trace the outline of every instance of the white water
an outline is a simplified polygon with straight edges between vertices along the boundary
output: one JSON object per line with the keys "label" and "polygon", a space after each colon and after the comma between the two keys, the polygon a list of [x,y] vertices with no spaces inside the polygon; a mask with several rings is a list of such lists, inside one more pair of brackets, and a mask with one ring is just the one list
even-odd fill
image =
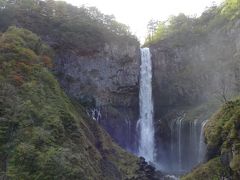
{"label": "white water", "polygon": [[202,163],[200,162],[204,161],[204,157],[206,152],[206,145],[204,141],[204,130],[206,123],[207,125],[208,120],[206,120],[202,122],[201,126],[201,130],[199,144],[199,148],[198,159],[198,163]]}
{"label": "white water", "polygon": [[93,109],[87,110],[87,113],[90,118],[91,116],[91,118],[99,123],[100,120],[102,116],[100,110],[100,109],[95,108]]}
{"label": "white water", "polygon": [[[153,120],[153,113],[152,90],[152,67],[151,56],[150,52],[148,48],[142,48],[141,51],[141,62],[140,85],[140,92],[139,96],[140,106],[140,117],[137,123],[137,130],[139,137],[139,147],[138,152],[140,156],[143,156],[146,160],[158,165],[160,169],[164,169],[165,172],[176,174],[181,174],[189,171],[199,163],[203,162],[206,149],[206,146],[204,142],[204,137],[203,133],[204,127],[207,121],[204,121],[197,119],[190,121],[186,121],[184,113],[177,118],[170,122],[171,136],[171,143],[169,147],[169,153],[167,162],[161,162],[161,166],[156,162],[155,157],[154,129]],[[167,176],[170,178],[171,176]]]}
{"label": "white water", "polygon": [[138,123],[139,135],[139,155],[142,156],[148,161],[154,162],[154,151],[155,147],[154,142],[154,132],[153,117],[153,113],[152,92],[152,67],[151,56],[149,48],[145,48],[141,49],[141,63],[140,84],[140,93],[139,97],[140,105],[140,118]]}
{"label": "white water", "polygon": [[190,171],[194,167],[204,161],[206,150],[206,145],[204,141],[204,128],[207,122],[202,120],[197,119],[190,121],[185,119],[185,114],[181,114],[177,118],[172,120],[169,125],[171,132],[171,142],[169,146],[169,158],[172,162],[164,162],[165,171],[170,173],[177,174],[182,174]]}
{"label": "white water", "polygon": [[183,118],[181,118],[179,122],[178,128],[179,126],[178,133],[178,139],[179,137],[178,142],[178,154],[179,152],[178,157],[179,169],[181,172],[182,168],[182,146],[181,148],[182,144],[182,122]]}

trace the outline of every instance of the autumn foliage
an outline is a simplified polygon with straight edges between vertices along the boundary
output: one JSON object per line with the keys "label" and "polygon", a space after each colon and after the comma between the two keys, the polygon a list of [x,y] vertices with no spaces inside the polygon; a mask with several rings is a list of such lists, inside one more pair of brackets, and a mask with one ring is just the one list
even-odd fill
{"label": "autumn foliage", "polygon": [[41,61],[43,62],[44,66],[48,68],[52,68],[53,66],[52,59],[49,57],[45,55],[43,56],[41,56]]}
{"label": "autumn foliage", "polygon": [[5,79],[12,80],[17,87],[19,87],[30,79],[33,72],[40,66],[48,68],[52,68],[53,66],[52,61],[50,57],[51,55],[47,53],[49,48],[41,43],[41,39],[37,36],[29,31],[24,29],[14,27],[10,27],[5,33],[0,36],[0,64],[2,75]]}
{"label": "autumn foliage", "polygon": [[18,86],[21,86],[24,82],[24,80],[22,76],[18,74],[14,75],[13,74],[13,79],[14,83]]}

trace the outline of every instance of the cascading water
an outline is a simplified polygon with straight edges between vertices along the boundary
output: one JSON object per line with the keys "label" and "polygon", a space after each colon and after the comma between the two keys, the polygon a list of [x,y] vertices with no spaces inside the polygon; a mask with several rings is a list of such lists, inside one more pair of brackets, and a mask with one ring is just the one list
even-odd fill
{"label": "cascading water", "polygon": [[182,122],[183,118],[180,118],[179,122],[178,120],[178,157],[179,169],[181,172],[182,168]]}
{"label": "cascading water", "polygon": [[208,121],[209,120],[206,120],[202,122],[201,127],[200,137],[199,144],[199,148],[198,159],[198,163],[202,163],[200,162],[204,161],[206,150],[206,145],[204,141],[204,128]]}
{"label": "cascading water", "polygon": [[189,171],[198,164],[202,162],[204,159],[205,154],[206,150],[206,146],[204,142],[204,126],[206,125],[207,121],[207,120],[203,121],[203,120],[196,119],[191,121],[185,119],[185,114],[182,114],[177,118],[173,120],[170,124],[171,136],[171,143],[169,147],[170,151],[169,155],[171,160],[170,165],[167,165],[167,167],[166,171],[170,173],[177,174],[182,174]]}
{"label": "cascading water", "polygon": [[139,155],[142,156],[148,161],[154,162],[154,151],[155,147],[154,142],[154,132],[153,117],[153,113],[152,92],[152,67],[151,56],[149,48],[142,48],[141,51],[141,63],[140,84],[140,93],[139,97],[140,105],[140,118],[138,122],[139,138]]}
{"label": "cascading water", "polygon": [[[171,136],[171,142],[169,147],[169,151],[166,155],[167,162],[159,161],[162,164],[158,164],[155,158],[154,128],[153,121],[153,112],[152,89],[152,67],[151,56],[149,48],[142,48],[141,51],[141,62],[140,85],[140,92],[139,96],[140,108],[140,117],[137,123],[137,129],[139,140],[138,152],[140,156],[143,156],[146,160],[151,162],[158,166],[161,170],[171,174],[182,174],[191,170],[195,166],[203,161],[206,147],[205,146],[203,133],[204,127],[207,121],[197,119],[190,121],[185,119],[185,113],[178,116],[178,118],[174,119],[170,122]],[[168,176],[168,178],[176,178],[173,176]]]}
{"label": "cascading water", "polygon": [[102,115],[101,114],[100,109],[94,108],[92,109],[87,110],[87,112],[88,116],[99,123],[100,120]]}

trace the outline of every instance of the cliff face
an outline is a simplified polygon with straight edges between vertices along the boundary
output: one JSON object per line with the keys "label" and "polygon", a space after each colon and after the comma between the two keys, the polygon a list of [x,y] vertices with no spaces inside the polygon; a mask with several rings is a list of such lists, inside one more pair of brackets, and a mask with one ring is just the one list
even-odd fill
{"label": "cliff face", "polygon": [[[227,98],[231,97],[239,87],[239,85],[237,81],[239,76],[239,71],[238,67],[239,63],[240,43],[239,28],[240,21],[236,21],[231,27],[223,27],[214,30],[206,34],[200,38],[195,38],[193,43],[186,39],[179,42],[175,37],[171,37],[151,46],[152,57],[154,70],[153,69],[154,77],[154,93],[157,100],[155,102],[157,107],[184,105],[190,105],[203,102],[216,95],[216,96],[225,94]],[[190,34],[187,38],[193,38]]]}
{"label": "cliff face", "polygon": [[130,44],[127,42],[115,42],[111,43],[107,43],[101,51],[92,55],[83,55],[68,51],[60,53],[57,55],[55,63],[56,64],[55,69],[61,85],[69,95],[75,98],[81,103],[85,104],[89,110],[97,109],[101,114],[99,122],[112,136],[120,145],[126,148],[134,148],[135,137],[135,125],[138,118],[138,80],[140,68],[140,52],[138,43],[134,44]]}
{"label": "cliff face", "polygon": [[207,162],[204,164],[196,168],[190,173],[181,179],[187,180],[196,179],[231,179],[236,180],[240,178],[240,124],[239,115],[240,111],[239,110],[240,103],[239,98],[237,100],[228,102],[217,111],[209,120],[205,128],[205,139],[207,146]]}
{"label": "cliff face", "polygon": [[47,46],[42,43],[39,37],[27,30],[14,27],[10,27],[8,31],[0,35],[0,122],[0,179],[22,179],[26,180],[35,179],[67,179],[71,180],[82,179],[97,179],[101,180],[124,179],[159,179],[160,174],[155,172],[155,168],[147,164],[143,158],[138,159],[137,157],[127,152],[114,143],[112,139],[98,123],[88,117],[83,107],[77,102],[71,99],[64,93],[55,77],[50,70],[52,65],[50,50]]}
{"label": "cliff face", "polygon": [[[138,118],[138,96],[139,58],[139,42],[130,32],[127,26],[116,21],[113,16],[105,15],[93,7],[75,7],[65,2],[53,1],[30,0],[29,3],[18,1],[16,3],[8,2],[0,4],[0,31],[5,31],[9,26],[14,25],[18,27],[23,27],[30,30],[40,36],[42,40],[48,44],[53,49],[55,54],[54,69],[60,83],[68,95],[76,99],[90,111],[96,109],[101,112],[101,123],[119,144],[124,147],[134,149],[134,143],[135,125]],[[125,138],[127,130],[129,134]]]}
{"label": "cliff face", "polygon": [[152,55],[153,67],[153,84],[154,104],[155,114],[156,140],[157,144],[162,144],[162,148],[157,151],[161,160],[171,148],[169,145],[171,134],[171,122],[184,112],[186,120],[192,121],[196,119],[203,120],[207,120],[220,104],[225,102],[238,94],[239,94],[240,62],[240,35],[239,37],[240,29],[239,27],[240,21],[235,21],[220,27],[201,35],[192,34],[190,33],[180,40],[179,35],[171,36],[155,44],[150,47]]}

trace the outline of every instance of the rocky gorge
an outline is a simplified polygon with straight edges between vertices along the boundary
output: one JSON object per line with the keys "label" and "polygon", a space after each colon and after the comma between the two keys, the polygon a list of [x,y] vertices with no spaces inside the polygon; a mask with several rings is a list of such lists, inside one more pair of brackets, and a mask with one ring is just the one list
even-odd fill
{"label": "rocky gorge", "polygon": [[[0,9],[0,53],[0,80],[1,84],[0,97],[0,141],[0,160],[0,177],[4,178],[17,179],[20,173],[20,179],[38,179],[51,179],[55,176],[61,179],[168,179],[176,178],[165,174],[173,174],[184,179],[217,179],[226,178],[235,180],[239,179],[239,127],[240,53],[240,22],[238,16],[240,9],[235,10],[233,15],[223,16],[221,10],[227,6],[212,7],[197,18],[191,18],[181,14],[174,19],[167,27],[168,32],[156,41],[148,42],[143,46],[148,46],[148,65],[143,66],[139,41],[128,30],[125,25],[117,22],[113,17],[103,14],[94,8],[78,8],[63,2],[31,0],[32,5],[20,1],[12,2],[4,1]],[[151,151],[151,162],[146,162],[144,158],[135,156],[147,155]],[[140,84],[143,77],[149,77],[147,88]],[[151,147],[142,147],[146,144],[140,142],[145,136]],[[151,125],[147,132],[143,131],[149,121]],[[7,101],[12,95],[16,105],[11,101]],[[26,160],[21,164],[21,156]],[[52,173],[47,172],[46,167],[50,169]],[[147,69],[142,75],[143,67]],[[149,118],[148,122],[140,123]],[[59,162],[63,165],[58,167]]]}
{"label": "rocky gorge", "polygon": [[[219,19],[219,9],[215,7],[206,12],[201,16],[196,24],[192,23],[190,18],[180,25],[179,29],[189,23],[189,29],[176,32],[157,42],[151,44],[150,49],[152,54],[153,68],[153,91],[155,115],[156,140],[157,154],[158,161],[163,163],[163,169],[174,171],[181,174],[189,171],[200,163],[205,162],[215,156],[216,154],[209,145],[206,139],[206,147],[200,143],[204,143],[204,130],[213,120],[212,116],[217,109],[222,105],[235,98],[239,95],[239,79],[240,75],[239,66],[239,41],[239,18],[230,21]],[[205,18],[215,12],[217,15],[206,22]],[[205,29],[199,31],[199,28],[205,19]],[[202,175],[189,178],[191,179],[203,179]],[[214,129],[208,130],[205,134],[207,137]],[[185,19],[181,14],[179,20]],[[207,154],[202,153],[205,149]],[[228,164],[230,164],[231,158],[230,157]],[[209,176],[204,179],[211,179]],[[229,157],[234,156],[230,153]],[[171,163],[168,159],[172,159]],[[210,158],[209,154],[212,154]]]}

